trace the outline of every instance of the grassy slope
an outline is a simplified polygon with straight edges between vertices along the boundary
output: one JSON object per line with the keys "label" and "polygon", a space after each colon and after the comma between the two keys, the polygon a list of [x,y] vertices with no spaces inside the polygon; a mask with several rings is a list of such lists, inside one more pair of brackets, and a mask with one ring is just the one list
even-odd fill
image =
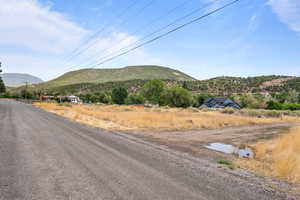
{"label": "grassy slope", "polygon": [[139,79],[140,80],[162,79],[165,80],[195,80],[195,79],[179,71],[164,67],[156,66],[132,66],[119,69],[84,69],[67,73],[58,78],[41,85],[49,87],[53,87],[83,83],[98,83],[123,81]]}

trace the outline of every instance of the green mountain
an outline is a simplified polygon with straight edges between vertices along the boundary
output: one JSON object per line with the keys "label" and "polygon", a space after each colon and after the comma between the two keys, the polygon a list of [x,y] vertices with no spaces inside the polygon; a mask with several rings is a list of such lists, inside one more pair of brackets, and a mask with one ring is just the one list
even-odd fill
{"label": "green mountain", "polygon": [[55,79],[40,85],[49,88],[76,84],[85,83],[98,83],[113,82],[133,80],[150,80],[154,79],[169,80],[188,81],[197,80],[190,76],[179,71],[170,68],[158,66],[130,66],[125,68],[115,69],[84,69],[76,71],[69,72]]}

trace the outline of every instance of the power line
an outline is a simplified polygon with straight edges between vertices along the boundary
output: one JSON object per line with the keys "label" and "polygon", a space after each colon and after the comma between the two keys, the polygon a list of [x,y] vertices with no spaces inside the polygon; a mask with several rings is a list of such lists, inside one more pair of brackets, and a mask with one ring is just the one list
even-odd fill
{"label": "power line", "polygon": [[[143,27],[148,27],[152,25],[158,21],[159,21],[173,13],[180,8],[184,7],[186,5],[191,2],[191,0],[187,0],[179,4],[171,9],[167,11],[162,15],[158,17],[141,27],[137,29],[133,32],[132,31],[131,35],[134,35],[142,31],[143,31]],[[98,52],[96,53],[98,54],[106,52],[110,52],[108,51],[114,48],[114,46],[111,46]],[[123,42],[128,40],[128,38],[124,38],[116,42],[119,44],[123,43]],[[147,35],[147,37],[151,36],[152,34],[151,35]],[[118,53],[120,50],[119,48]],[[145,38],[146,37],[142,38],[145,39]],[[137,41],[134,43],[135,44]],[[131,45],[133,45],[132,43]],[[124,49],[123,47],[122,49]]]}
{"label": "power line", "polygon": [[135,50],[160,39],[168,35],[181,29],[198,21],[202,20],[202,19],[207,17],[232,5],[240,1],[241,0],[235,0],[231,2],[226,4],[223,6],[213,10],[213,11],[208,12],[208,13],[190,21],[167,32],[156,37],[141,44],[122,53],[107,59],[102,61],[98,63],[91,67],[93,68],[97,66],[99,66],[105,63],[110,61],[127,54]]}
{"label": "power line", "polygon": [[[108,54],[103,57],[100,58],[95,61],[89,63],[88,65],[92,65],[94,62],[98,62],[104,59],[108,58],[133,46],[142,42],[146,39],[152,36],[157,34],[162,31],[170,27],[187,18],[188,18],[196,13],[197,13],[207,7],[213,4],[211,3],[207,3],[202,6],[193,10],[185,15],[176,19],[170,23],[159,28],[153,32],[150,33],[146,35],[140,39],[134,42],[133,43],[121,48],[114,52]],[[218,1],[222,1],[220,0],[215,0]]]}
{"label": "power line", "polygon": [[[72,54],[78,53],[78,52],[82,46],[84,46],[88,44],[92,39],[98,36],[107,29],[107,28],[110,24],[109,20],[106,24],[101,27],[103,28],[98,29],[93,35],[89,36],[86,40],[82,41],[80,45],[71,52],[67,59],[74,57],[74,55]],[[121,12],[115,16],[115,18],[119,18],[126,14],[126,12],[135,6],[139,1],[140,0],[135,0],[124,9]]]}
{"label": "power line", "polygon": [[[129,22],[131,19],[131,17],[136,17],[149,7],[154,4],[156,0],[150,0],[149,2],[140,9],[139,10],[137,14],[132,16],[127,19],[125,19],[118,24],[121,26],[122,26]],[[88,43],[85,48],[78,52],[73,55],[72,58],[76,56],[78,56],[94,46],[97,43],[95,42],[93,43]],[[100,34],[104,31],[106,30],[104,29],[95,36],[99,37]],[[92,39],[88,41],[90,41],[93,39],[91,38]]]}

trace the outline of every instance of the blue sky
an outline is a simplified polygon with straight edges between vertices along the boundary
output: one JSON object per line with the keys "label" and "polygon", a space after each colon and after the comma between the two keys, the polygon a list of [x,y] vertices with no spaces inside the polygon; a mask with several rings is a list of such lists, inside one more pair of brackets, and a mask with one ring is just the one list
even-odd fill
{"label": "blue sky", "polygon": [[[208,5],[197,13],[176,25],[202,15],[231,1],[229,0],[139,0],[126,12],[121,12],[127,7],[132,4],[135,0],[91,0],[87,1],[77,0],[0,0],[0,56],[5,72],[16,72],[33,74],[47,80],[54,78],[68,71],[89,67],[98,60],[109,55],[114,55],[120,48],[124,48],[150,33],[197,8]],[[154,64],[175,68],[199,79],[204,79],[219,76],[249,76],[279,74],[300,76],[300,0],[241,0],[237,4],[203,20],[151,44],[110,62],[105,63],[97,68],[113,68],[134,65]],[[104,30],[98,37],[91,40],[93,46],[77,56],[71,56],[73,51],[78,47],[83,47],[89,37],[104,26]],[[179,5],[184,5],[167,16],[166,12]],[[149,26],[146,25],[161,16],[162,18]],[[117,18],[120,13],[124,14]]]}

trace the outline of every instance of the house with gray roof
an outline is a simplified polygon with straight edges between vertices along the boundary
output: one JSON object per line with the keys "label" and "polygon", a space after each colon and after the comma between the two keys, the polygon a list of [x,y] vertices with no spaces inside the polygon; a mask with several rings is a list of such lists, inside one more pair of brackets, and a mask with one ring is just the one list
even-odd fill
{"label": "house with gray roof", "polygon": [[203,105],[209,108],[218,109],[227,108],[231,108],[240,109],[243,107],[231,99],[229,98],[209,98],[204,101]]}

